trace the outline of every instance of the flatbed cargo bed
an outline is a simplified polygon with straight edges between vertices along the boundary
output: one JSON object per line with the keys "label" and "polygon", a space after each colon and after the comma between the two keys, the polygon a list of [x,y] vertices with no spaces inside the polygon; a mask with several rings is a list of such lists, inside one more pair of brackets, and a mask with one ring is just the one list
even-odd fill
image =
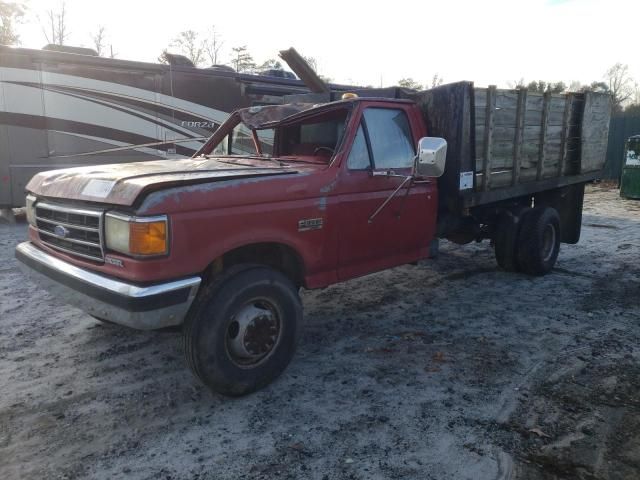
{"label": "flatbed cargo bed", "polygon": [[533,93],[525,89],[501,90],[494,87],[476,89],[471,82],[459,82],[410,95],[422,108],[430,135],[445,137],[449,145],[446,170],[440,181],[440,198],[443,205],[452,210],[473,207],[574,184],[584,183],[598,178],[604,165],[611,107],[611,100],[608,94],[590,92],[561,94]]}

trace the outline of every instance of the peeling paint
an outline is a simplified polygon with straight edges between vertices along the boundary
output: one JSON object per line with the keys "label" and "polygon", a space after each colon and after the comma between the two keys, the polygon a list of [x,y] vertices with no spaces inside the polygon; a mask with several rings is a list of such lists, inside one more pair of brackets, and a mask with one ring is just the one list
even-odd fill
{"label": "peeling paint", "polygon": [[[185,186],[181,185],[171,187],[153,192],[147,195],[138,212],[142,214],[167,201],[180,202],[181,197],[185,195],[208,193],[220,190],[229,189],[234,189],[246,185],[277,179],[281,179],[282,175],[265,175],[253,177],[225,180],[219,180]],[[309,175],[309,173],[299,173],[294,175],[298,178]]]}
{"label": "peeling paint", "polygon": [[334,180],[320,189],[320,192],[323,193],[329,193],[336,187],[337,183],[337,179],[334,179]]}
{"label": "peeling paint", "polygon": [[70,168],[61,170],[42,172],[35,175],[27,186],[27,190],[37,195],[69,199],[96,201],[95,197],[83,194],[88,183],[95,179],[114,181],[114,186],[106,197],[99,199],[105,203],[129,206],[133,204],[137,197],[145,191],[160,188],[164,185],[169,188],[181,183],[185,184],[220,182],[226,182],[240,178],[294,174],[298,171],[290,167],[281,167],[267,166],[261,161],[246,159],[246,164],[234,165],[214,159],[185,159],[177,161],[159,161]]}

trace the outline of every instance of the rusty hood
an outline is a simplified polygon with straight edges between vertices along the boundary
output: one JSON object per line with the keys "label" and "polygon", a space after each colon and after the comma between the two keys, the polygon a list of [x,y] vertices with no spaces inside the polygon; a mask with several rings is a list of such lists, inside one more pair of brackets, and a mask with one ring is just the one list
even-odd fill
{"label": "rusty hood", "polygon": [[27,185],[26,189],[36,195],[54,198],[80,200],[118,205],[131,206],[141,194],[171,186],[263,176],[272,176],[298,173],[295,169],[266,158],[260,159],[227,157],[223,158],[195,158],[176,160],[167,160],[80,167],[41,172],[35,175]]}

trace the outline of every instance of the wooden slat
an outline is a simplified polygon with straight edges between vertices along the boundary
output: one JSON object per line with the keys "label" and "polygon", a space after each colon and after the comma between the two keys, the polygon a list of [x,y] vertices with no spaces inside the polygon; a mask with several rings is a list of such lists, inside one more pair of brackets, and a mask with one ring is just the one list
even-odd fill
{"label": "wooden slat", "polygon": [[514,136],[513,154],[512,175],[511,183],[515,186],[519,181],[521,161],[521,155],[523,142],[524,120],[526,108],[527,93],[527,89],[521,89],[518,91],[516,120],[516,126]]}
{"label": "wooden slat", "polygon": [[492,136],[494,124],[494,118],[496,99],[496,86],[489,86],[487,90],[485,117],[485,128],[483,156],[484,161],[483,165],[482,188],[483,191],[488,191],[490,188],[491,165],[492,149]]}
{"label": "wooden slat", "polygon": [[[494,125],[493,134],[493,138],[494,142],[512,142],[514,138],[515,127],[505,127]],[[536,148],[537,148],[540,138],[541,129],[539,124],[535,126],[530,126],[524,125],[523,130],[523,139],[524,143],[535,144]],[[562,130],[562,126],[554,126],[547,124],[547,138],[554,138],[560,141]],[[479,137],[481,142],[484,135],[484,123],[476,127],[476,133]],[[482,149],[481,147],[479,152],[481,153]]]}
{"label": "wooden slat", "polygon": [[[496,127],[500,126],[505,127],[515,127],[516,121],[517,109],[500,109],[498,108],[495,113],[495,118],[494,123]],[[529,110],[528,105],[525,114],[525,126],[540,126],[542,115],[542,110]],[[563,113],[550,110],[548,124],[551,126],[563,126]],[[485,113],[486,107],[480,108],[476,108],[476,120],[482,125],[485,119]]]}
{"label": "wooden slat", "polygon": [[604,165],[606,153],[610,113],[610,96],[598,93],[590,92],[585,93],[585,103],[581,131],[581,159],[580,172],[582,173],[601,170]]}
{"label": "wooden slat", "polygon": [[560,153],[558,165],[557,176],[559,177],[563,175],[564,169],[566,163],[567,155],[567,147],[569,131],[570,114],[574,96],[572,93],[568,93],[566,97],[566,101],[563,116],[563,127],[561,139],[560,149]]}
{"label": "wooden slat", "polygon": [[543,113],[541,122],[540,143],[536,177],[539,181],[544,173],[545,153],[547,141],[547,129],[549,117],[551,99],[551,95],[548,91],[544,96],[543,105]]}

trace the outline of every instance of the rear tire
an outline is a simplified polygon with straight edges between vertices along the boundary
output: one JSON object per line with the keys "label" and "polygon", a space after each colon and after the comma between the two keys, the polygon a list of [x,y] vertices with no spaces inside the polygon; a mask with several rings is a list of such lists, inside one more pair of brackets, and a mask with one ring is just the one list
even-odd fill
{"label": "rear tire", "polygon": [[524,273],[535,276],[541,276],[551,271],[555,264],[559,253],[560,245],[560,218],[558,212],[552,207],[535,207],[523,215],[521,228],[518,236],[517,259],[520,270]]}
{"label": "rear tire", "polygon": [[253,392],[269,384],[286,368],[294,354],[302,322],[302,306],[295,286],[285,275],[268,267],[250,266],[238,269],[206,291],[186,320],[183,331],[184,353],[188,364],[196,376],[213,391],[231,396],[239,396]]}

